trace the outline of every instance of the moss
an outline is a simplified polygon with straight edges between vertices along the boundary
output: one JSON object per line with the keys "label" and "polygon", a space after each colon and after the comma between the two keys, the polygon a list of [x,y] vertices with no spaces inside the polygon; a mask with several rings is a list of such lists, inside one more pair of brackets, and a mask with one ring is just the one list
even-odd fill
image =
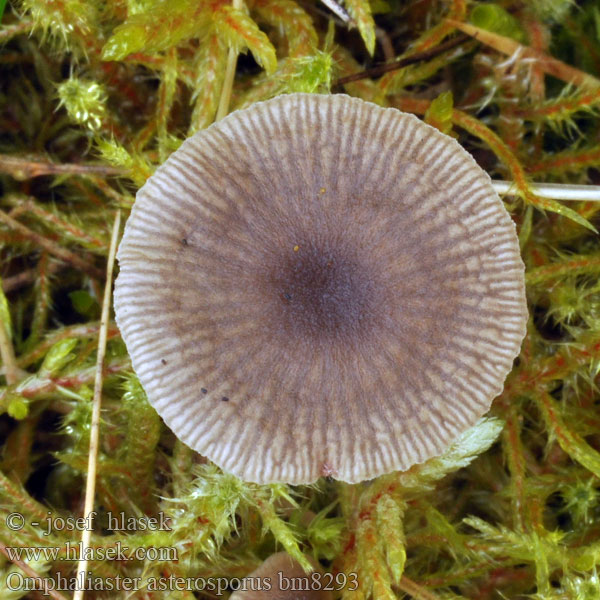
{"label": "moss", "polygon": [[[506,202],[517,225],[527,276],[531,318],[522,351],[489,417],[455,443],[444,456],[410,470],[352,486],[325,479],[306,487],[248,485],[218,470],[173,438],[146,401],[114,322],[109,323],[103,386],[94,524],[88,569],[106,585],[123,577],[138,577],[138,591],[86,592],[86,598],[148,598],[152,585],[165,585],[153,598],[212,598],[279,548],[304,561],[311,554],[335,574],[356,574],[359,584],[337,592],[347,598],[591,599],[599,597],[600,433],[598,378],[600,371],[600,246],[596,232],[600,202],[561,203],[536,196],[530,181],[600,184],[600,92],[600,15],[595,0],[467,2],[463,0],[387,2],[347,1],[336,19],[325,5],[284,0],[249,0],[242,4],[200,0],[23,0],[6,5],[0,27],[0,276],[0,344],[3,368],[0,384],[0,443],[0,597],[39,597],[11,588],[24,560],[40,577],[73,577],[76,561],[64,559],[81,533],[74,520],[82,515],[103,278],[115,210],[130,211],[136,190],[187,135],[213,123],[228,82],[226,72],[240,52],[228,111],[284,92],[344,92],[424,116],[429,123],[456,137],[493,177],[514,180],[516,196]],[[496,38],[459,37],[455,23],[480,26]],[[16,556],[14,548],[57,549],[57,553]],[[523,40],[537,53],[535,60],[514,49]],[[120,547],[131,560],[102,559]],[[385,72],[372,67],[399,59],[404,61]],[[22,527],[7,519],[13,512],[24,515]]]}

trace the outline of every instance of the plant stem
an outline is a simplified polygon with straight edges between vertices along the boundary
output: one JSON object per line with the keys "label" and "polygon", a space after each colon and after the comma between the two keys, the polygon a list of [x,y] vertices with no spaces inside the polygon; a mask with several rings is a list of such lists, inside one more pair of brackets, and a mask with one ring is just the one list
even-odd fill
{"label": "plant stem", "polygon": [[82,175],[98,175],[106,177],[115,176],[122,176],[126,174],[126,169],[119,167],[114,167],[103,164],[72,164],[66,163],[60,164],[56,164],[44,159],[43,157],[23,158],[18,156],[4,155],[0,155],[0,172],[8,174],[20,181],[32,178],[48,175],[73,174]]}
{"label": "plant stem", "polygon": [[8,386],[18,382],[19,378],[19,369],[17,365],[12,342],[10,339],[5,323],[1,320],[0,325],[0,355],[4,369],[4,373]]}
{"label": "plant stem", "polygon": [[[600,201],[600,186],[588,185],[563,184],[545,183],[532,183],[530,186],[532,191],[538,196],[546,198],[569,200],[592,201]],[[518,195],[518,192],[513,182],[501,180],[493,180],[492,185],[497,193],[501,195]]]}
{"label": "plant stem", "polygon": [[396,587],[404,592],[409,594],[416,600],[439,600],[438,596],[432,592],[421,586],[404,575],[403,575],[399,583]]}
{"label": "plant stem", "polygon": [[104,274],[101,270],[84,260],[78,255],[58,245],[39,234],[34,232],[4,212],[0,210],[0,221],[5,223],[12,229],[17,231],[26,238],[45,249],[52,255],[57,257],[77,267],[91,276],[97,278],[102,278]]}
{"label": "plant stem", "polygon": [[[218,121],[228,114],[234,78],[236,69],[238,52],[232,47],[229,50],[225,74],[218,108],[215,120]],[[235,10],[242,10],[243,6],[243,0],[233,0],[232,5]]]}
{"label": "plant stem", "polygon": [[[106,348],[112,285],[112,277],[121,218],[121,213],[118,209],[113,227],[107,264],[106,281],[103,301],[99,335],[94,390],[92,419],[90,435],[90,444],[86,485],[84,515],[86,519],[91,516],[93,508],[95,492],[95,480],[99,439],[101,397],[103,378],[103,365]],[[84,556],[90,544],[92,527],[91,529],[91,518],[87,526],[82,533],[81,551]],[[80,557],[77,572],[77,578],[84,580],[87,567],[87,559]],[[76,589],[73,600],[82,600],[84,592],[83,586]]]}

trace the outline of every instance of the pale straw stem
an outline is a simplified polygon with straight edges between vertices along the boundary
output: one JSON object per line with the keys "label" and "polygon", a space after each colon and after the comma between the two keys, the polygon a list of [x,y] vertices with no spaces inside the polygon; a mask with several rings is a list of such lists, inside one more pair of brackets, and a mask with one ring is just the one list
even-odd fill
{"label": "pale straw stem", "polygon": [[[588,201],[600,201],[600,186],[592,185],[560,184],[552,183],[530,183],[531,191],[540,197],[561,200]],[[499,195],[519,195],[517,188],[513,182],[501,180],[492,180],[492,186]]]}
{"label": "pale straw stem", "polygon": [[111,301],[112,278],[121,218],[121,211],[117,210],[112,232],[106,272],[106,282],[104,292],[100,325],[94,387],[92,416],[85,497],[84,514],[87,525],[82,533],[81,548],[81,556],[78,564],[76,581],[80,584],[75,591],[73,600],[83,600],[84,590],[85,575],[87,568],[86,550],[90,544],[92,528],[91,523],[91,514],[94,506],[96,471],[99,440],[101,397],[103,378],[103,366],[106,348],[110,305]]}

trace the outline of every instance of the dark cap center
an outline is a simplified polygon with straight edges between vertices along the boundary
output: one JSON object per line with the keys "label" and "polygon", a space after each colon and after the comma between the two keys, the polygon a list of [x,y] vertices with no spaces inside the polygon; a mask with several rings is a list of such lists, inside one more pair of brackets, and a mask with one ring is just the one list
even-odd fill
{"label": "dark cap center", "polygon": [[362,264],[344,248],[304,243],[290,249],[275,268],[271,278],[272,294],[277,297],[286,329],[294,335],[307,335],[317,337],[356,335],[363,330],[373,310],[375,287],[367,268]]}

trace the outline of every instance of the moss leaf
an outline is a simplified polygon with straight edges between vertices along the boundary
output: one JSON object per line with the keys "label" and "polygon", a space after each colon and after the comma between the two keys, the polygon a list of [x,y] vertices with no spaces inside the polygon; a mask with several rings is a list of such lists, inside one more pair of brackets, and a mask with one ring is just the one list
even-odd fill
{"label": "moss leaf", "polygon": [[148,12],[135,14],[116,29],[105,45],[102,51],[102,59],[107,60],[120,60],[132,53],[143,51],[150,53],[167,50],[185,40],[195,37],[202,37],[210,23],[210,12],[205,5],[188,0],[174,0],[168,2],[164,1],[154,6]]}
{"label": "moss leaf", "polygon": [[232,48],[239,52],[247,48],[251,51],[256,61],[271,75],[277,69],[277,59],[275,49],[265,34],[259,29],[257,24],[245,13],[230,6],[224,6],[214,14],[216,30]]}
{"label": "moss leaf", "polygon": [[375,25],[372,14],[371,6],[368,0],[346,0],[345,3],[349,13],[356,23],[362,38],[371,57],[374,53],[375,47]]}

